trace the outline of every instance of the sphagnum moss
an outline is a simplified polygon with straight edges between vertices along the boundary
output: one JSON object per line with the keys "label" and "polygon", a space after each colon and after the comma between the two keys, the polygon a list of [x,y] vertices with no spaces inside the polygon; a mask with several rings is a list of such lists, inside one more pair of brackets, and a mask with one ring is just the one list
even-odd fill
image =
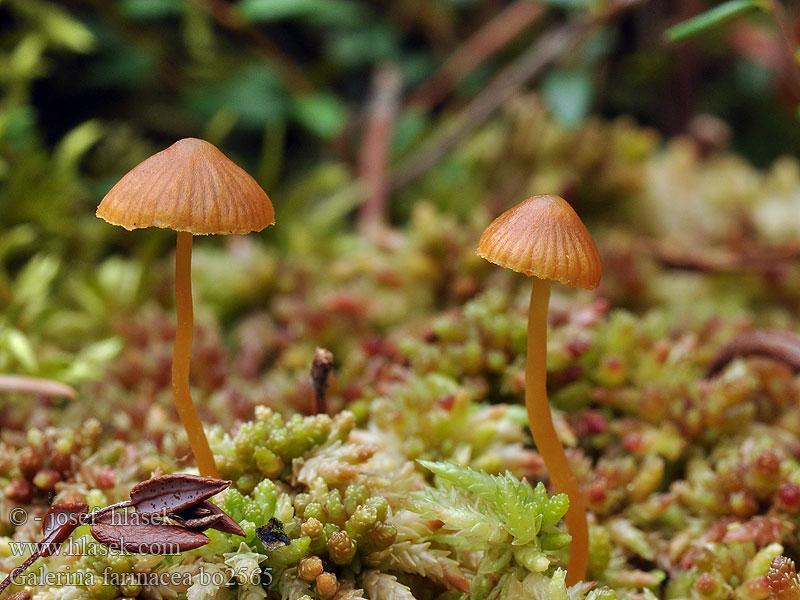
{"label": "sphagnum moss", "polygon": [[[317,558],[338,583],[337,600],[360,599],[386,593],[451,598],[469,586],[472,598],[739,598],[743,600],[797,597],[797,575],[791,557],[799,499],[797,380],[790,364],[749,357],[735,360],[709,379],[706,368],[728,341],[752,327],[797,330],[797,265],[778,258],[764,274],[684,273],[629,231],[605,231],[599,239],[608,265],[602,298],[591,301],[554,292],[549,320],[548,387],[556,426],[591,512],[589,575],[600,584],[565,587],[562,527],[542,532],[531,543],[508,547],[509,533],[492,503],[409,462],[419,459],[528,480],[534,493],[545,472],[531,445],[520,404],[524,387],[525,309],[520,285],[470,255],[478,225],[461,224],[420,201],[408,226],[383,247],[334,234],[297,247],[291,261],[248,240],[235,247],[246,278],[230,278],[227,249],[207,248],[195,285],[229,320],[224,331],[211,315],[197,319],[193,382],[220,426],[208,431],[221,468],[239,487],[220,503],[236,508],[248,538],[243,548],[221,532],[204,548],[181,558],[48,557],[47,570],[101,574],[108,563],[125,572],[174,574],[222,571],[228,562],[274,568],[270,590],[245,587],[205,588],[197,577],[187,589],[88,584],[70,592],[85,598],[168,597],[185,592],[190,600],[227,600],[244,593],[319,600],[313,583],[298,577],[301,563]],[[19,253],[1,264],[5,288],[0,363],[8,373],[20,369],[76,384],[79,400],[58,406],[15,396],[5,404],[0,483],[33,516],[45,509],[54,470],[62,476],[52,487],[58,501],[114,502],[128,486],[156,470],[176,471],[188,448],[168,413],[171,318],[163,306],[136,307],[136,295],[155,288],[166,265],[135,260],[82,267],[41,252],[31,259]],[[471,145],[469,177],[478,197],[511,172],[530,184],[570,190],[586,215],[599,205],[583,196],[591,188],[594,199],[623,198],[660,244],[678,236],[701,258],[782,243],[777,234],[795,229],[797,169],[793,159],[763,173],[727,156],[702,160],[688,141],[675,142],[649,157],[655,138],[627,123],[599,124],[571,133],[551,124],[534,99],[524,96]],[[292,416],[309,406],[308,367],[316,344],[331,348],[338,360],[327,398],[333,415],[349,404],[353,415],[315,420]],[[33,523],[17,526],[0,519],[0,568],[7,573],[16,563],[9,542],[35,539]],[[256,530],[280,514],[290,544],[269,558]],[[339,532],[358,540],[352,562],[340,566],[331,561],[326,543]],[[32,587],[36,600],[61,599],[66,590]],[[70,303],[69,314],[55,314],[48,303]],[[707,209],[734,198],[737,211]],[[99,419],[86,432],[78,425],[91,415]],[[404,503],[411,493],[425,492],[413,507]],[[117,337],[102,345],[114,321]],[[410,511],[437,511],[445,520]],[[742,232],[742,215],[753,226]],[[509,138],[511,145],[485,142]]]}

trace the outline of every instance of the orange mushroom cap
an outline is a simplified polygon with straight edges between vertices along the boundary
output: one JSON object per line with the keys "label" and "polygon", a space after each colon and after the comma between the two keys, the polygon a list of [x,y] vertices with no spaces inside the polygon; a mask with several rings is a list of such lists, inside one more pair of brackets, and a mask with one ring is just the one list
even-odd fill
{"label": "orange mushroom cap", "polygon": [[130,230],[152,226],[203,235],[212,234],[246,234],[274,224],[274,210],[270,199],[253,178],[210,143],[196,138],[184,138],[140,163],[115,184],[98,206],[96,215],[108,222]]}
{"label": "orange mushroom cap", "polygon": [[529,198],[497,217],[486,229],[480,237],[477,254],[488,261],[509,269],[542,279],[558,281],[570,286],[594,290],[599,283],[602,272],[602,263],[592,237],[574,210],[563,198],[553,195],[538,195]]}

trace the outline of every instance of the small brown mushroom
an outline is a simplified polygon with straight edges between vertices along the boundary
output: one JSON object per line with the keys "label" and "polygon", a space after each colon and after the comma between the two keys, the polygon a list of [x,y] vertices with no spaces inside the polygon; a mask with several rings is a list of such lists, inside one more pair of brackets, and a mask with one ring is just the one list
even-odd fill
{"label": "small brown mushroom", "polygon": [[558,195],[540,195],[529,198],[501,215],[489,225],[480,238],[477,254],[488,261],[531,277],[533,283],[529,308],[525,395],[525,401],[532,435],[556,491],[566,493],[571,503],[565,518],[571,539],[566,582],[571,585],[584,579],[588,563],[588,529],[584,498],[555,431],[546,392],[547,317],[551,279],[570,286],[592,289],[598,286],[602,271],[602,263],[590,234],[570,205]]}
{"label": "small brown mushroom", "polygon": [[209,142],[187,137],[142,162],[123,177],[102,200],[97,210],[97,216],[112,224],[121,226],[129,230],[146,227],[168,228],[177,231],[176,272],[176,299],[177,327],[172,366],[172,387],[177,410],[185,429],[201,475],[217,477],[217,469],[200,420],[190,395],[189,371],[193,330],[193,315],[191,291],[191,252],[193,235],[226,234],[245,234],[260,230],[274,223],[274,212],[270,199],[253,178]]}

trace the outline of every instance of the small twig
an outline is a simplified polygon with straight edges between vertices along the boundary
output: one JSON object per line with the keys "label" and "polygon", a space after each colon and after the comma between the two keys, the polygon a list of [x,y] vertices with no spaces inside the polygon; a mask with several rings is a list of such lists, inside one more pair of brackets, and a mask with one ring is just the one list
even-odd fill
{"label": "small twig", "polygon": [[392,188],[396,190],[404,187],[414,182],[443,158],[446,154],[493,114],[521,87],[542,72],[545,66],[576,42],[583,28],[572,24],[567,24],[545,34],[510,65],[504,68],[473,101],[469,103],[455,119],[450,127],[427,147],[414,154],[413,158],[400,165],[392,181]]}
{"label": "small twig", "polygon": [[22,393],[35,395],[44,397],[59,398],[76,399],[78,394],[76,390],[70,386],[57,381],[40,378],[18,375],[0,374],[0,393]]}
{"label": "small twig", "polygon": [[436,73],[413,93],[408,102],[416,108],[426,110],[440,102],[461,80],[478,66],[509,43],[545,13],[545,6],[530,0],[516,0],[496,15],[455,50]]}
{"label": "small twig", "polygon": [[399,166],[392,180],[391,190],[398,190],[414,182],[445,156],[453,148],[490,117],[521,88],[536,78],[551,63],[565,52],[574,47],[593,29],[605,23],[623,10],[639,2],[641,0],[621,0],[611,3],[607,10],[595,17],[563,25],[544,34],[521,55],[497,75],[484,90],[457,115],[449,128],[426,147],[415,153],[414,157]]}
{"label": "small twig", "polygon": [[746,252],[734,252],[723,249],[694,249],[691,253],[678,249],[672,248],[667,245],[650,240],[643,240],[644,247],[649,251],[653,258],[666,267],[671,268],[710,273],[733,273],[745,271],[769,272],[780,266],[796,261],[800,256],[800,246],[794,244],[771,248],[767,247],[750,249]]}
{"label": "small twig", "polygon": [[726,273],[734,271],[731,259],[728,253],[713,252],[708,250],[695,250],[690,253],[682,250],[672,248],[668,245],[649,240],[643,240],[643,244],[654,259],[664,267],[682,270],[710,273]]}
{"label": "small twig", "polygon": [[333,354],[328,350],[321,348],[317,348],[314,355],[311,368],[311,382],[313,390],[313,410],[314,414],[324,414],[328,412],[326,394],[328,384],[328,379],[333,366]]}
{"label": "small twig", "polygon": [[783,362],[792,368],[795,372],[800,371],[800,336],[788,331],[778,330],[756,330],[739,334],[719,350],[710,363],[706,370],[706,378],[710,378],[717,374],[734,358],[749,356],[763,356]]}
{"label": "small twig", "polygon": [[41,549],[37,548],[25,561],[11,571],[9,575],[0,583],[0,593],[2,593],[7,587],[13,583],[15,579],[29,568],[41,555]]}
{"label": "small twig", "polygon": [[387,197],[388,193],[387,170],[393,126],[399,104],[399,98],[402,87],[401,74],[396,65],[388,64],[382,66],[375,72],[372,83],[371,97],[367,107],[363,138],[359,158],[359,177],[364,187],[365,196],[359,210],[358,220],[359,228],[363,231],[373,230],[378,225],[387,222]]}

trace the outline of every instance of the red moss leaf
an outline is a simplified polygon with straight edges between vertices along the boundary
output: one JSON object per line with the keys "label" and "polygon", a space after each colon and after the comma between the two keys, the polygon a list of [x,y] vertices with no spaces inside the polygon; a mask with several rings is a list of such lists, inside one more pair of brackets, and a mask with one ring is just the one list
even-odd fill
{"label": "red moss leaf", "polygon": [[755,516],[744,523],[739,527],[728,530],[722,541],[725,542],[755,542],[757,546],[765,546],[773,542],[781,542],[790,529],[780,518],[769,516]]}

